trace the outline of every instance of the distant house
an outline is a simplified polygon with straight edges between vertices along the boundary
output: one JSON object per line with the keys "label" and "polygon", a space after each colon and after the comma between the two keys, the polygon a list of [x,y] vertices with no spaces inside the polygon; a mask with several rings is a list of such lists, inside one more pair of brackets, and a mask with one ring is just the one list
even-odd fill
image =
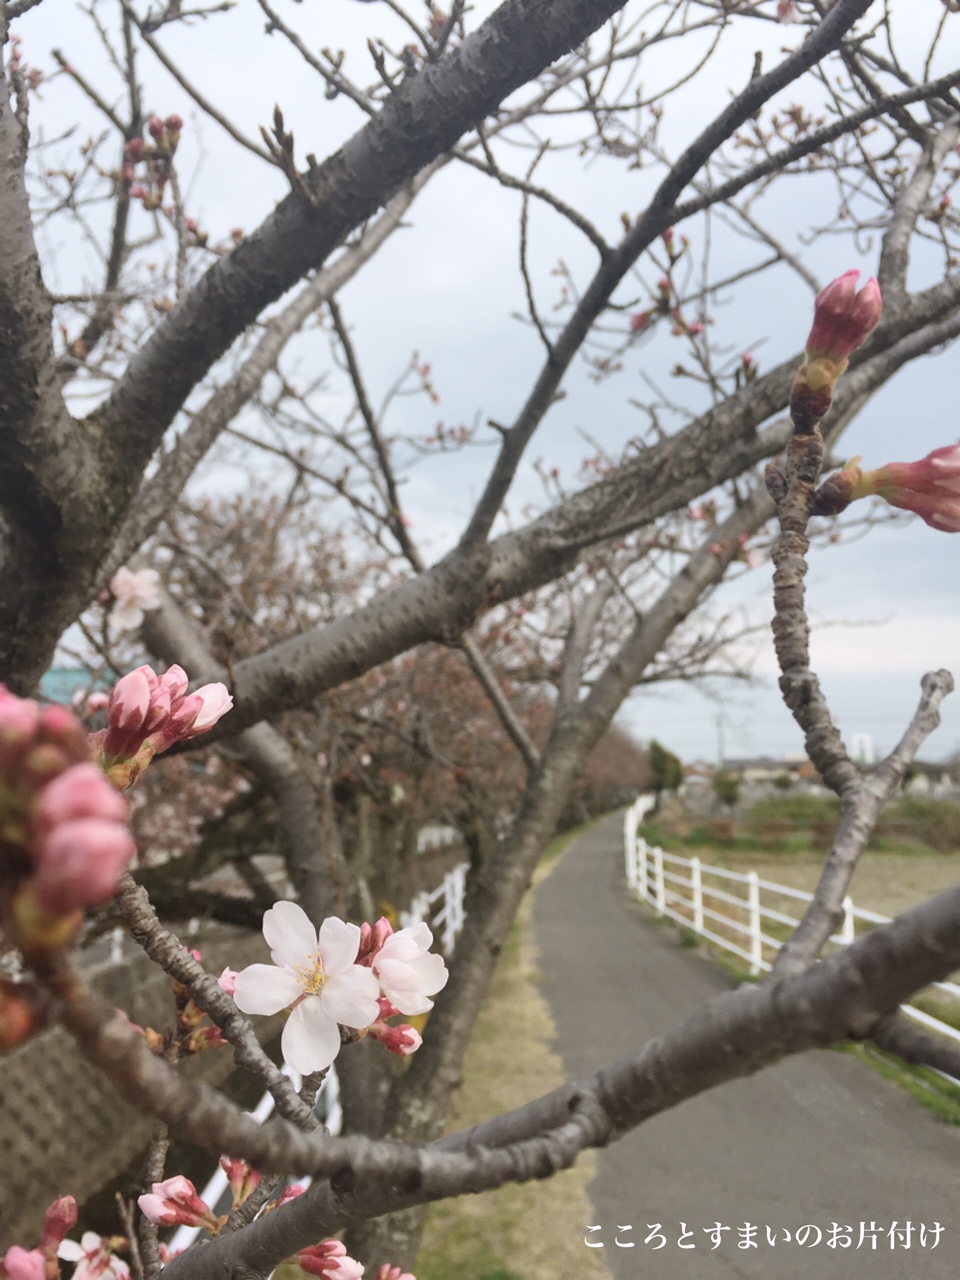
{"label": "distant house", "polygon": [[793,756],[778,758],[767,756],[748,758],[725,759],[722,766],[724,771],[737,777],[739,781],[746,784],[769,783],[785,775],[804,780],[814,780],[818,777],[816,771],[806,756]]}
{"label": "distant house", "polygon": [[943,797],[956,798],[960,773],[960,762],[954,757],[942,763],[934,763],[914,760],[908,769],[907,780],[904,784],[904,793],[919,797]]}

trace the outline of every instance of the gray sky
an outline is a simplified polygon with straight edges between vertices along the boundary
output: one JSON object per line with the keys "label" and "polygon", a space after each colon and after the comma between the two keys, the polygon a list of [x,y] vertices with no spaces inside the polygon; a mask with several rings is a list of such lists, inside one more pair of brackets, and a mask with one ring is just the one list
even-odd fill
{"label": "gray sky", "polygon": [[[465,168],[451,166],[431,182],[400,231],[340,297],[376,402],[416,351],[432,364],[441,404],[433,407],[422,397],[402,401],[389,429],[427,436],[441,417],[447,425],[514,418],[536,375],[542,352],[534,331],[513,316],[524,308],[516,262],[519,198]],[[907,724],[925,669],[960,664],[960,618],[956,607],[960,540],[917,523],[875,529],[866,540],[812,551],[808,601],[816,629],[814,660],[842,729],[870,733],[879,748],[889,748]],[[253,0],[242,0],[232,11],[188,28],[164,28],[160,42],[212,99],[252,138],[278,101],[297,137],[297,154],[324,156],[363,122],[358,110],[344,100],[326,101],[319,80],[279,36],[263,37],[263,15]],[[644,376],[694,408],[694,389],[669,378],[670,367],[685,354],[676,340],[660,332],[628,349],[622,374],[597,386],[579,364],[566,379],[567,398],[552,410],[531,448],[508,508],[513,521],[544,502],[533,464],[541,457],[573,486],[589,433],[614,455],[644,424],[628,400],[644,394]],[[190,212],[218,242],[236,225],[250,230],[285,193],[283,178],[225,139],[145,50],[141,62],[148,111],[182,114],[186,122],[179,156]],[[912,364],[887,386],[846,434],[843,452],[862,454],[866,467],[915,458],[959,438],[954,350]],[[734,360],[750,349],[766,369],[800,348],[810,326],[811,292],[787,267],[780,267],[711,304],[714,338]],[[805,248],[800,237],[835,213],[836,191],[826,178],[787,179],[762,207],[764,219],[824,282],[855,265],[869,274],[876,266],[877,240],[828,236]],[[443,553],[457,535],[493,460],[493,450],[479,448],[419,465],[409,475],[403,496],[428,559]],[[752,688],[716,683],[712,692],[723,701],[723,735],[727,755],[800,751],[800,735],[776,694],[771,645],[762,637],[749,641],[747,661],[762,683]],[[755,50],[764,47],[766,68],[801,39],[801,28],[742,23],[695,92],[670,100],[662,140],[675,153],[704,121],[704,98],[720,106],[749,76]],[[643,208],[656,175],[601,157],[585,165],[569,150],[547,160],[537,176],[586,211],[609,239],[616,240],[621,212]],[[718,704],[694,689],[671,686],[633,697],[621,719],[642,738],[656,737],[687,759],[716,757]],[[382,7],[337,0],[314,5],[277,0],[279,10],[313,48],[347,49],[347,66],[362,83],[369,78],[366,37],[375,33],[400,46],[397,19]],[[85,16],[62,0],[29,13],[17,24],[28,63],[50,70],[49,46],[57,44],[111,101],[117,96]],[[550,210],[531,210],[531,259],[539,301],[549,319],[560,283],[550,270],[561,257],[582,285],[596,261],[593,249]],[[51,136],[82,118],[81,131],[62,148],[65,158],[100,125],[73,84],[62,76],[43,88],[32,122]],[[52,225],[41,236],[49,285],[71,290],[100,274],[96,261]],[[646,93],[694,66],[704,50],[704,37],[695,34],[644,59],[640,74]],[[904,61],[915,60],[942,7],[933,0],[892,0]],[[769,617],[769,564],[734,581],[714,598],[717,609],[743,606],[757,622]],[[732,273],[757,254],[714,220],[683,227],[699,252],[709,231],[721,271]],[[330,363],[324,339],[301,341],[286,368],[306,380]],[[957,700],[923,755],[937,759],[960,747],[960,704]],[[208,465],[203,481],[215,489],[237,483],[236,471]],[[915,288],[932,280],[938,264],[920,254],[911,279]],[[333,416],[348,403],[342,386],[332,385],[325,408]],[[813,88],[787,90],[780,104],[812,99]],[[520,171],[531,153],[501,153]],[[565,122],[550,123],[552,140],[563,141]],[[646,262],[640,272],[652,284],[658,272]],[[495,7],[485,0],[474,7],[479,16]],[[647,300],[637,285],[637,310]]]}

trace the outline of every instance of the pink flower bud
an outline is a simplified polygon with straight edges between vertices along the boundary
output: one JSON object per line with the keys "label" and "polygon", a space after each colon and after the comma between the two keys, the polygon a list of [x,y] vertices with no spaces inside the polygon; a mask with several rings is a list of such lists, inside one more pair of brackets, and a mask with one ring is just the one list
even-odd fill
{"label": "pink flower bud", "polygon": [[930,526],[941,531],[960,532],[960,444],[938,448],[921,460],[911,463],[892,463],[871,472],[862,472],[853,490],[853,499],[875,493],[893,506],[916,513]]}
{"label": "pink flower bud", "polygon": [[205,1227],[212,1231],[218,1230],[220,1224],[204,1201],[199,1197],[193,1184],[185,1177],[179,1175],[153,1185],[151,1193],[139,1196],[138,1201],[141,1210],[148,1219],[158,1225],[182,1225]]}
{"label": "pink flower bud", "polygon": [[366,922],[361,925],[361,936],[358,954],[355,963],[362,965],[369,965],[388,937],[392,935],[394,931],[392,926],[386,917],[380,917],[374,926]]}
{"label": "pink flower bud", "polygon": [[164,122],[159,116],[155,115],[148,120],[148,130],[155,141],[159,142],[163,138],[164,130]]}
{"label": "pink flower bud", "polygon": [[53,1256],[64,1239],[77,1223],[78,1217],[78,1209],[76,1200],[71,1194],[56,1200],[48,1209],[45,1215],[43,1233],[40,1246],[40,1250],[49,1256]]}
{"label": "pink flower bud", "polygon": [[305,1193],[306,1187],[300,1184],[291,1184],[285,1187],[277,1203],[277,1207],[280,1207]]}
{"label": "pink flower bud", "polygon": [[172,709],[168,722],[162,734],[158,736],[157,752],[165,750],[176,741],[188,740],[210,729],[233,705],[233,698],[222,683],[217,682],[203,686]]}
{"label": "pink flower bud", "polygon": [[164,127],[168,133],[179,134],[183,128],[183,120],[178,114],[171,114],[164,122]]}
{"label": "pink flower bud", "polygon": [[644,311],[630,316],[630,329],[632,333],[642,333],[649,327],[651,316],[650,311]]}
{"label": "pink flower bud", "polygon": [[402,1272],[399,1267],[395,1267],[385,1262],[381,1267],[377,1273],[376,1280],[416,1280],[416,1277],[410,1273]]}
{"label": "pink flower bud", "polygon": [[181,666],[174,664],[159,679],[160,685],[169,692],[172,703],[178,703],[186,694],[190,680]]}
{"label": "pink flower bud", "polygon": [[226,967],[217,980],[220,987],[228,994],[232,996],[235,994],[238,972]]}
{"label": "pink flower bud", "polygon": [[806,344],[806,356],[808,362],[824,359],[837,363],[846,361],[855,350],[862,346],[882,317],[883,304],[879,284],[872,276],[858,293],[857,288],[860,272],[853,268],[828,285],[816,298],[814,323]]}
{"label": "pink flower bud", "polygon": [[135,854],[135,844],[129,831],[123,824],[92,818],[86,818],[62,824],[37,844],[38,869],[34,881],[35,897],[41,908],[52,916],[66,915],[75,909],[104,902],[114,894],[120,876]]}
{"label": "pink flower bud", "polygon": [[321,1244],[301,1250],[296,1256],[298,1262],[302,1269],[308,1273],[326,1280],[360,1280],[364,1270],[362,1265],[347,1255],[345,1246],[337,1240],[325,1240]]}
{"label": "pink flower bud", "polygon": [[122,677],[113,688],[108,701],[108,721],[110,728],[120,730],[125,733],[137,732],[144,724],[150,707],[152,694],[156,688],[156,678],[151,668],[143,665]]}
{"label": "pink flower bud", "polygon": [[233,1204],[235,1208],[243,1203],[261,1182],[261,1174],[253,1169],[244,1161],[240,1159],[223,1156],[220,1161],[220,1166],[226,1174],[233,1194]]}
{"label": "pink flower bud", "polygon": [[368,1034],[381,1042],[388,1051],[399,1056],[408,1056],[417,1051],[422,1044],[422,1038],[417,1030],[408,1024],[401,1024],[397,1026],[391,1026],[379,1020],[368,1028]]}
{"label": "pink flower bud", "polygon": [[7,1251],[3,1260],[4,1273],[8,1280],[45,1280],[46,1270],[46,1261],[44,1255],[38,1250],[27,1251],[18,1246],[12,1246]]}

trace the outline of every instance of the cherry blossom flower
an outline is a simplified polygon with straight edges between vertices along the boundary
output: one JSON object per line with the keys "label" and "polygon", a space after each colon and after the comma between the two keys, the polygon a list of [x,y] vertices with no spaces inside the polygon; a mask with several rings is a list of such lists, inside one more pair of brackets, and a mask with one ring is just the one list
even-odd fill
{"label": "cherry blossom flower", "polygon": [[793,24],[801,21],[800,15],[796,5],[795,0],[778,0],[777,11],[777,20],[782,24]]}
{"label": "cherry blossom flower", "polygon": [[161,606],[160,579],[157,571],[149,568],[133,571],[124,567],[118,570],[110,581],[110,590],[116,601],[110,614],[109,621],[112,626],[121,631],[135,630],[142,624],[145,611],[157,609]]}
{"label": "cherry blossom flower", "polygon": [[432,932],[424,921],[389,935],[367,959],[378,982],[381,991],[403,1015],[410,1016],[427,1012],[434,1006],[430,998],[446,985],[448,973],[442,956],[428,952],[433,940]]}
{"label": "cherry blossom flower", "polygon": [[130,1272],[128,1265],[114,1254],[109,1246],[110,1242],[93,1232],[86,1232],[82,1235],[80,1243],[70,1240],[63,1240],[58,1249],[57,1254],[61,1259],[78,1263],[72,1275],[74,1280],[129,1280]]}
{"label": "cherry blossom flower", "polygon": [[332,917],[323,921],[318,933],[304,911],[295,903],[282,900],[264,914],[263,931],[275,967],[255,963],[237,974],[234,1001],[244,1013],[270,1015],[293,1006],[280,1039],[284,1060],[303,1075],[326,1069],[335,1060],[341,1045],[339,1025],[363,1030],[379,1017],[378,984],[370,970],[355,964],[362,934],[357,926]]}
{"label": "cherry blossom flower", "polygon": [[416,1277],[410,1273],[401,1271],[400,1267],[395,1267],[385,1262],[381,1267],[377,1273],[376,1280],[416,1280]]}

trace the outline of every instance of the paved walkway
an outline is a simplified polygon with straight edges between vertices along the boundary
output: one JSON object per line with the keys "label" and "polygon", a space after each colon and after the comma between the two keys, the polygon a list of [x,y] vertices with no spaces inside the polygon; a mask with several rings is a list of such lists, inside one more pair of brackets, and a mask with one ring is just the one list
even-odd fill
{"label": "paved walkway", "polygon": [[[841,1277],[846,1280],[960,1280],[960,1131],[943,1124],[901,1090],[847,1054],[819,1050],[784,1062],[754,1077],[717,1088],[646,1123],[598,1155],[598,1175],[588,1188],[595,1211],[591,1224],[570,1223],[570,1231],[583,1234],[587,1225],[602,1224],[590,1239],[604,1241],[603,1258],[617,1280],[698,1280],[702,1277],[760,1277],[771,1280]],[[728,975],[704,956],[680,946],[675,932],[630,900],[624,883],[621,844],[622,814],[607,818],[571,845],[535,895],[534,922],[544,992],[557,1023],[557,1046],[570,1076],[582,1075],[668,1029],[729,985]],[[826,1241],[833,1223],[853,1226],[853,1248],[829,1248]],[[889,1227],[913,1223],[911,1247],[890,1249]],[[937,1248],[920,1248],[918,1227],[944,1226]],[[875,1251],[858,1243],[861,1222],[882,1228]],[[739,1248],[738,1227],[756,1224],[758,1248]],[[718,1223],[728,1227],[716,1252],[706,1230]],[[808,1224],[824,1233],[818,1245],[814,1228],[803,1245],[796,1244],[797,1229]],[[657,1222],[666,1244],[643,1241]],[[635,1248],[617,1247],[618,1226],[633,1224],[618,1237]]]}

